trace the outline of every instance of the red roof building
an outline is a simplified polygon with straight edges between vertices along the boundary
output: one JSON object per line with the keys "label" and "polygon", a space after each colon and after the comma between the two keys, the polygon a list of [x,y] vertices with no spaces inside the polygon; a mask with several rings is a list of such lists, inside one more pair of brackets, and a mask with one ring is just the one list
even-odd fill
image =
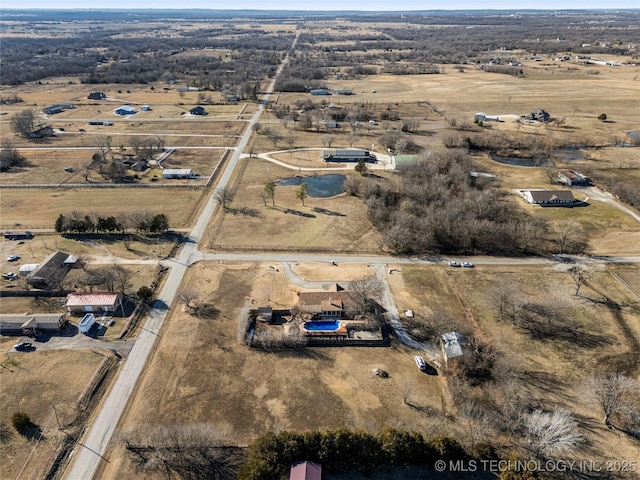
{"label": "red roof building", "polygon": [[122,310],[122,294],[110,292],[90,292],[88,293],[71,293],[67,295],[67,300],[65,305],[69,314],[77,313],[98,312],[115,312],[118,307]]}

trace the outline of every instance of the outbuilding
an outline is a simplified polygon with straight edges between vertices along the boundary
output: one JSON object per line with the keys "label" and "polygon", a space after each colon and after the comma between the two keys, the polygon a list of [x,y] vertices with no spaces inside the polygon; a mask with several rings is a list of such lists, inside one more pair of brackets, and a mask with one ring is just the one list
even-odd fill
{"label": "outbuilding", "polygon": [[196,106],[198,107],[195,107],[190,110],[190,114],[193,115],[200,116],[204,116],[208,115],[208,114],[204,108],[205,107],[200,106]]}
{"label": "outbuilding", "polygon": [[187,179],[194,178],[195,174],[192,169],[173,169],[165,168],[162,173],[162,177],[166,179]]}
{"label": "outbuilding", "polygon": [[132,107],[128,105],[124,105],[115,110],[115,114],[120,115],[131,115],[137,113],[135,109]]}

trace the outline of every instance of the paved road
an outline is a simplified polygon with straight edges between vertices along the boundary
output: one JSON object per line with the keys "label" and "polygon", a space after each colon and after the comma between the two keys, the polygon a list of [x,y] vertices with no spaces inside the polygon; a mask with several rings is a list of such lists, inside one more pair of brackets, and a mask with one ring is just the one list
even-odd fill
{"label": "paved road", "polygon": [[[85,480],[92,479],[104,456],[114,431],[125,409],[129,399],[152,351],[161,330],[163,323],[193,256],[202,257],[197,251],[198,244],[204,235],[206,227],[218,207],[218,203],[212,194],[205,206],[184,246],[172,265],[165,284],[153,306],[152,310],[141,331],[130,354],[87,435],[81,440],[82,446],[76,446],[75,457],[67,478],[73,480]],[[227,186],[240,158],[240,154],[246,146],[253,131],[252,126],[257,123],[263,111],[262,103],[252,118],[236,149],[219,181],[219,188]],[[263,99],[267,100],[272,92],[275,82],[288,60],[288,55],[281,64]],[[291,52],[295,46],[300,30],[298,30]]]}

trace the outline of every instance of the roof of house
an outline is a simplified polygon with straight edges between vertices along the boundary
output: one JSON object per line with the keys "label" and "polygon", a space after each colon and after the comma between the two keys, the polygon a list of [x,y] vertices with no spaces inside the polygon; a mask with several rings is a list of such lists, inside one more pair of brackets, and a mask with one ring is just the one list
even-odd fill
{"label": "roof of house", "polygon": [[78,292],[76,293],[71,293],[67,295],[67,300],[65,306],[69,307],[78,306],[92,306],[96,305],[100,306],[105,305],[116,305],[120,297],[120,293],[104,292],[94,292],[86,293]]}
{"label": "roof of house", "polygon": [[351,158],[360,157],[369,157],[370,154],[369,151],[360,149],[337,149],[333,155],[335,157],[347,157]]}
{"label": "roof of house", "polygon": [[22,314],[0,314],[0,324],[4,328],[36,328],[39,326],[50,324],[55,326],[59,325],[64,318],[64,314],[36,313],[26,313]]}
{"label": "roof of house", "polygon": [[560,201],[561,202],[574,202],[575,198],[570,190],[530,190],[529,193],[532,199],[536,203],[547,203]]}
{"label": "roof of house", "polygon": [[569,170],[563,170],[558,173],[573,181],[580,181],[584,180],[584,177],[576,172]]}
{"label": "roof of house", "polygon": [[77,257],[68,254],[64,252],[59,251],[53,253],[46,258],[37,268],[33,270],[29,277],[31,279],[39,279],[43,281],[51,281],[57,278],[61,278],[65,276],[67,272],[66,268],[74,265],[77,261]]}
{"label": "roof of house", "polygon": [[447,359],[458,357],[463,355],[462,347],[461,342],[464,338],[464,336],[457,332],[444,333],[446,334],[441,335],[441,338],[443,345],[444,352]]}
{"label": "roof of house", "polygon": [[322,474],[322,466],[314,462],[308,461],[301,461],[293,464],[292,463],[289,480],[321,480]]}
{"label": "roof of house", "polygon": [[349,292],[343,290],[339,291],[304,291],[299,293],[299,297],[298,306],[314,313],[319,313],[322,311],[341,311],[350,305],[350,301]]}
{"label": "roof of house", "polygon": [[117,111],[116,112],[120,111],[135,112],[135,111],[134,107],[128,105],[124,105],[115,110]]}

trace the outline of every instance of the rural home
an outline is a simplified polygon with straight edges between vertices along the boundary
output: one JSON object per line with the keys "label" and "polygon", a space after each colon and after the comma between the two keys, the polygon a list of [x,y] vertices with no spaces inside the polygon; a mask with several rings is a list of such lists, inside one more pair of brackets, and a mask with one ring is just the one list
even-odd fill
{"label": "rural home", "polygon": [[166,179],[186,179],[195,178],[195,174],[192,169],[173,169],[165,168],[162,173],[162,177]]}
{"label": "rural home", "polygon": [[290,471],[290,475],[289,480],[322,480],[322,468],[320,464],[314,462],[308,461],[299,461],[292,464]]}
{"label": "rural home", "polygon": [[366,150],[356,149],[336,149],[334,153],[324,154],[322,156],[322,160],[326,162],[359,162],[361,159],[368,163],[374,163],[377,161],[375,155],[370,154],[370,152]]}
{"label": "rural home", "polygon": [[67,323],[66,317],[62,314],[36,314],[26,313],[24,314],[0,314],[0,334],[5,335],[28,335],[35,336],[42,332],[55,332],[64,328]]}
{"label": "rural home", "polygon": [[33,288],[47,288],[56,287],[59,283],[67,274],[69,270],[73,268],[78,260],[78,258],[63,252],[58,251],[48,256],[43,262],[27,275],[27,281]]}
{"label": "rural home", "polygon": [[577,201],[570,190],[518,190],[519,194],[529,203],[544,206],[571,206]]}
{"label": "rural home", "polygon": [[310,94],[314,96],[323,96],[330,95],[330,94],[327,89],[312,89],[311,91],[310,89]]}
{"label": "rural home", "polygon": [[301,311],[322,319],[338,319],[342,318],[347,310],[351,307],[349,293],[336,283],[329,291],[303,291],[299,293],[298,307]]}
{"label": "rural home", "polygon": [[27,134],[27,138],[33,139],[37,139],[51,137],[55,135],[53,128],[49,126],[44,126],[42,127],[37,129]]}
{"label": "rural home", "polygon": [[59,105],[54,105],[46,107],[42,110],[44,114],[51,115],[61,113],[65,110]]}
{"label": "rural home", "polygon": [[191,115],[204,116],[208,115],[208,114],[205,109],[201,106],[198,106],[191,109],[190,112]]}
{"label": "rural home", "polygon": [[527,119],[526,120],[538,121],[543,122],[547,122],[551,120],[550,114],[541,108],[539,111],[533,112],[523,118]]}
{"label": "rural home", "polygon": [[576,185],[581,186],[588,186],[588,179],[585,177],[574,171],[568,170],[563,170],[558,173],[558,180],[568,186],[572,186]]}
{"label": "rural home", "polygon": [[88,96],[87,98],[90,100],[103,100],[107,98],[106,94],[102,92],[91,92]]}
{"label": "rural home", "polygon": [[441,347],[446,366],[449,360],[464,357],[464,350],[466,347],[466,337],[458,332],[452,332],[441,335],[440,339]]}
{"label": "rural home", "polygon": [[132,107],[128,105],[124,105],[115,110],[115,114],[120,115],[129,115],[137,113],[137,111]]}
{"label": "rural home", "polygon": [[148,164],[146,159],[140,156],[127,156],[122,162],[123,166],[128,169],[138,172],[143,172],[148,168]]}
{"label": "rural home", "polygon": [[119,308],[123,312],[123,297],[121,293],[105,292],[91,292],[87,293],[77,292],[68,294],[65,306],[69,314],[85,314],[88,312],[94,312],[111,313],[115,312]]}

